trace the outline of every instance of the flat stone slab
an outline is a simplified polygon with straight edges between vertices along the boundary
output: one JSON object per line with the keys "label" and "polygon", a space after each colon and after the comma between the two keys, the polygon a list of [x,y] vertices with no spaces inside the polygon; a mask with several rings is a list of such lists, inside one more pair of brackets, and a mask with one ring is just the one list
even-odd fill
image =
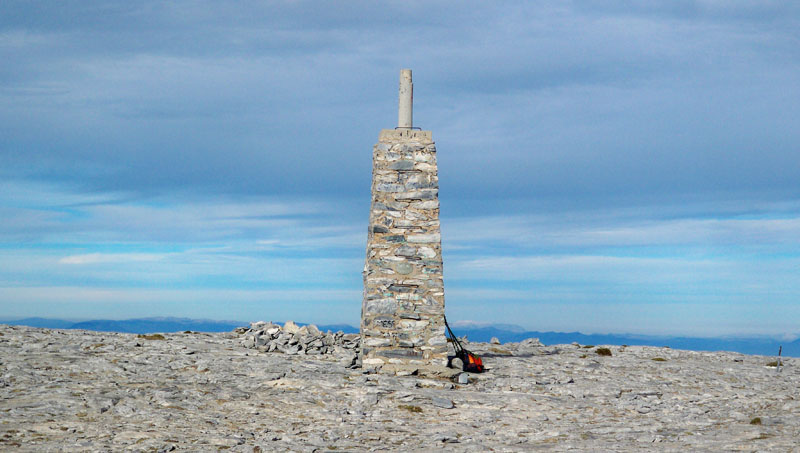
{"label": "flat stone slab", "polygon": [[607,346],[613,355],[599,356],[594,348],[571,345],[543,346],[535,341],[502,344],[470,343],[465,346],[482,356],[489,372],[469,375],[470,384],[455,384],[458,373],[446,375],[420,368],[392,374],[367,374],[367,370],[345,368],[338,354],[302,355],[261,352],[241,346],[244,334],[173,333],[144,338],[129,334],[52,330],[0,325],[0,451],[297,451],[445,451],[466,452],[501,451],[795,451],[800,433],[800,359],[787,357],[782,373],[766,365],[775,358],[722,352],[715,353],[674,350],[668,348]]}
{"label": "flat stone slab", "polygon": [[412,129],[382,129],[379,134],[379,141],[385,142],[394,141],[416,141],[422,143],[428,143],[432,142],[432,131],[427,131]]}

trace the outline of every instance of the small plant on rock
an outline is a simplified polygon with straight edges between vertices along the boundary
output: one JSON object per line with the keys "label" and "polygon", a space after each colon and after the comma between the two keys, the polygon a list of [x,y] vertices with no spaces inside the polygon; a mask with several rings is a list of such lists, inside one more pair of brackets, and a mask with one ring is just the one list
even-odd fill
{"label": "small plant on rock", "polygon": [[400,405],[399,408],[404,409],[410,412],[415,413],[420,413],[422,412],[422,408],[418,406],[408,405]]}
{"label": "small plant on rock", "polygon": [[140,334],[136,337],[146,340],[164,340],[166,339],[162,334],[158,334],[144,335]]}
{"label": "small plant on rock", "polygon": [[596,351],[597,354],[601,356],[612,356],[612,353],[610,349],[608,348],[597,348]]}

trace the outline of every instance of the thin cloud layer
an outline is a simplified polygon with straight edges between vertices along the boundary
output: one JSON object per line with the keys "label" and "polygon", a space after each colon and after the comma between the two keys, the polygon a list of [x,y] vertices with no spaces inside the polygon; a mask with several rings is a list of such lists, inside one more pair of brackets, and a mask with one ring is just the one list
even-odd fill
{"label": "thin cloud layer", "polygon": [[[210,317],[249,319],[261,294],[264,306],[296,318],[330,312],[356,323],[369,197],[371,148],[380,129],[394,127],[398,69],[411,67],[415,76],[415,123],[432,131],[437,142],[448,304],[458,316],[519,322],[516,312],[528,314],[528,327],[625,331],[635,325],[661,332],[696,331],[712,324],[718,332],[787,333],[800,317],[786,305],[800,293],[800,283],[793,275],[800,252],[800,113],[794,101],[800,97],[800,7],[780,1],[745,4],[712,1],[503,4],[422,2],[274,3],[243,2],[233,6],[210,2],[5,2],[0,8],[0,114],[0,311],[16,315],[43,314],[54,307],[60,293],[70,308],[121,317],[131,311],[113,300],[146,300],[153,313],[187,315],[192,297],[211,287],[230,302],[215,310],[209,296],[200,297]],[[512,310],[485,311],[476,294],[492,295]],[[587,307],[588,316],[565,317],[558,304]],[[300,289],[337,293],[334,303]],[[93,291],[91,305],[79,302],[87,287]],[[697,325],[682,326],[690,310]]]}
{"label": "thin cloud layer", "polygon": [[727,7],[711,2],[685,2],[668,8],[658,5],[515,5],[503,8],[478,4],[454,11],[441,5],[412,5],[359,3],[321,6],[304,3],[246,4],[234,10],[211,3],[79,4],[42,5],[8,2],[0,25],[6,68],[2,76],[3,155],[5,176],[59,179],[93,190],[123,190],[150,194],[189,188],[195,192],[265,194],[360,194],[368,181],[368,150],[380,127],[392,127],[397,67],[408,66],[416,69],[418,122],[435,131],[450,189],[471,197],[559,198],[606,203],[615,198],[646,195],[664,200],[672,194],[700,193],[711,199],[739,190],[770,199],[797,192],[798,161],[793,157],[798,140],[796,98],[798,14],[793,6]]}

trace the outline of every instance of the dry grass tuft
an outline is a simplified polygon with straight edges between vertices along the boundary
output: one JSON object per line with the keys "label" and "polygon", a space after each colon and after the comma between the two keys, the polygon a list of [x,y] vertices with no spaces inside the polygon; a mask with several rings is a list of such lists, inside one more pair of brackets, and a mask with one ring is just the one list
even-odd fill
{"label": "dry grass tuft", "polygon": [[608,348],[599,348],[595,351],[598,355],[603,356],[612,356],[612,353],[610,349]]}
{"label": "dry grass tuft", "polygon": [[406,410],[413,413],[420,413],[422,412],[422,408],[418,406],[408,405],[399,405],[398,407]]}
{"label": "dry grass tuft", "polygon": [[141,334],[137,335],[137,338],[141,338],[147,340],[163,340],[167,339],[161,334],[158,334],[144,335]]}

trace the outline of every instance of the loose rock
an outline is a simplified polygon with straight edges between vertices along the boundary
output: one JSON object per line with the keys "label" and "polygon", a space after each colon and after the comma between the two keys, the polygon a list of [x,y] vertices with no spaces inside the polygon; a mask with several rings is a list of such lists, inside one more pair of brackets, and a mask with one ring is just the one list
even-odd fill
{"label": "loose rock", "polygon": [[448,398],[432,397],[431,402],[434,406],[447,409],[451,409],[454,408],[454,404],[452,400],[446,399]]}

